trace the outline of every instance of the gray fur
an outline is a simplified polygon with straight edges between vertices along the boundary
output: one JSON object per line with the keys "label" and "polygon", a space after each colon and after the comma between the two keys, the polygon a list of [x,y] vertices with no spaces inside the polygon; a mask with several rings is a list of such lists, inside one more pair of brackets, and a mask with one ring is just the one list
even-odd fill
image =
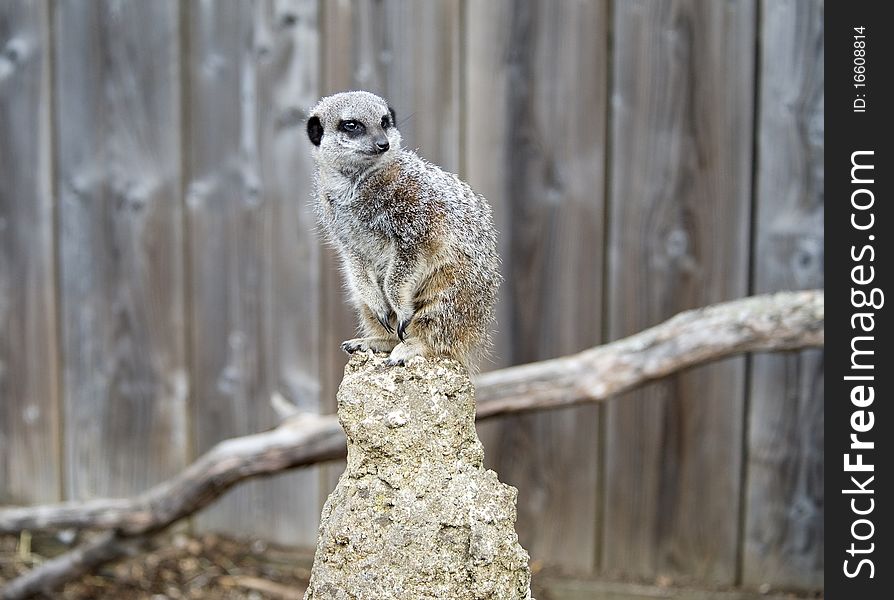
{"label": "gray fur", "polygon": [[[308,128],[316,161],[316,212],[325,236],[338,251],[351,301],[359,314],[362,337],[342,343],[347,352],[370,349],[377,352],[390,352],[389,363],[398,365],[415,356],[449,356],[473,367],[480,351],[486,347],[500,280],[496,236],[488,203],[456,176],[401,148],[401,135],[390,119],[393,114],[383,99],[367,92],[346,92],[324,98],[311,110]],[[339,125],[348,120],[364,125],[362,134],[340,130]]]}

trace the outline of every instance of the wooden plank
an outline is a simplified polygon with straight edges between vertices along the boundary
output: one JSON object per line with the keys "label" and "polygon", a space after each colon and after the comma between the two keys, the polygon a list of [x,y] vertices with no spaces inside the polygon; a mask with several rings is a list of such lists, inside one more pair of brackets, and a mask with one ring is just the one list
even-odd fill
{"label": "wooden plank", "polygon": [[[335,252],[331,247],[324,245],[320,253],[321,265],[322,300],[321,311],[322,334],[320,351],[321,357],[321,384],[322,400],[327,412],[336,412],[336,392],[342,377],[347,358],[339,346],[341,342],[354,336],[356,329],[356,316],[348,305]],[[355,88],[353,72],[355,38],[352,26],[356,3],[342,2],[322,3],[322,30],[321,51],[323,55],[321,79],[321,96]],[[344,462],[326,466],[323,487],[325,496],[334,488],[337,478],[344,469]]]}
{"label": "wooden plank", "polygon": [[[681,0],[669,2],[628,1],[614,5],[614,60],[609,271],[609,332],[612,340],[639,331],[686,309],[747,294],[753,110],[753,65],[756,9],[753,0],[709,3]],[[743,453],[744,361],[739,358],[677,376],[611,402],[607,408],[604,554],[602,567],[609,575],[653,579],[657,576],[729,585],[736,577],[741,468]]]}
{"label": "wooden plank", "polygon": [[[320,355],[320,366],[321,402],[325,413],[335,413],[337,409],[336,394],[343,375],[347,359],[340,347],[341,342],[354,336],[356,329],[356,316],[347,301],[335,251],[329,245],[322,245],[320,253],[321,306],[320,319],[322,327],[319,351]],[[353,4],[346,2],[328,2],[321,5],[322,40],[320,50],[322,54],[321,96],[352,88],[352,62],[354,38],[351,29]],[[343,461],[336,461],[322,467],[320,507],[335,487],[347,464]]]}
{"label": "wooden plank", "polygon": [[[467,9],[468,94],[465,111],[466,169],[470,183],[494,205],[499,229],[505,279],[496,352],[498,364],[517,364],[568,354],[600,343],[602,331],[603,197],[607,65],[607,2],[528,3],[471,2]],[[592,572],[596,559],[600,408],[594,406],[538,415],[512,418],[481,428],[488,463],[507,482],[518,487],[519,538],[535,560],[583,572]]]}
{"label": "wooden plank", "polygon": [[[362,89],[384,96],[395,108],[405,148],[418,149],[420,155],[451,171],[459,171],[460,101],[460,0],[446,0],[432,3],[407,0],[359,0],[355,2],[328,2],[323,4],[323,95],[351,89]],[[342,377],[347,357],[340,348],[341,341],[354,337],[356,329],[356,315],[348,305],[334,252],[328,247],[322,250],[321,280],[323,284],[322,337],[322,397],[332,413],[336,410],[335,393]],[[323,486],[325,495],[332,489],[345,466],[337,463],[327,467]]]}
{"label": "wooden plank", "polygon": [[[435,3],[415,2],[411,0],[391,0],[383,3],[383,9],[377,13],[384,26],[384,35],[378,55],[384,66],[380,92],[396,110],[404,147],[415,150],[423,157],[452,172],[459,172],[460,134],[460,0],[443,0]],[[359,30],[363,27],[363,18],[354,27]]]}
{"label": "wooden plank", "polygon": [[[274,387],[302,411],[320,412],[323,407],[321,398],[319,346],[322,333],[319,317],[321,306],[320,251],[311,201],[313,167],[304,125],[306,112],[316,101],[320,92],[318,2],[314,0],[267,0],[256,5],[255,29],[258,64],[257,87],[260,178],[272,220],[272,273],[269,278],[270,310],[267,325],[272,339]],[[314,468],[279,477],[275,483],[263,485],[265,508],[270,514],[252,525],[253,529],[268,532],[271,538],[294,545],[315,546],[319,523],[320,469]]]}
{"label": "wooden plank", "polygon": [[[762,3],[758,166],[757,173],[757,227],[754,272],[754,292],[823,287],[823,179],[824,58],[823,4],[810,0],[788,0]],[[814,351],[785,356],[755,356],[752,361],[743,565],[743,583],[805,589],[822,589],[824,562],[823,429],[823,352]]]}
{"label": "wooden plank", "polygon": [[0,503],[23,504],[61,500],[57,336],[53,225],[49,20],[47,3],[18,0],[0,3],[0,175]]}
{"label": "wooden plank", "polygon": [[[252,4],[230,1],[219,3],[187,3],[184,14],[188,50],[185,62],[188,103],[185,109],[186,140],[187,232],[189,243],[190,354],[194,381],[193,424],[197,456],[221,440],[259,430],[262,418],[269,417],[269,399],[273,391],[265,343],[264,316],[268,314],[269,222],[258,173]],[[250,534],[254,524],[261,520],[258,482],[252,482],[228,494],[196,520],[198,528],[222,530],[235,534]]]}
{"label": "wooden plank", "polygon": [[110,1],[84,3],[72,0],[55,3],[54,19],[58,138],[58,168],[62,341],[64,368],[66,491],[70,498],[134,494],[182,469],[187,457],[186,405],[189,385],[185,362],[181,214],[179,38],[176,1],[128,3]]}
{"label": "wooden plank", "polygon": [[[507,60],[510,50],[510,29],[508,25],[513,6],[511,0],[485,1],[478,0],[466,2],[463,22],[464,34],[464,83],[461,176],[490,202],[498,235],[498,247],[502,262],[501,272],[505,278],[512,271],[511,236],[511,200],[508,196],[507,175],[502,166],[512,164],[508,140],[510,128],[509,113],[506,107],[510,86],[510,71]],[[511,325],[516,298],[508,292],[510,284],[504,281],[496,309],[496,325],[493,337],[494,349],[488,361],[482,364],[483,371],[513,365],[514,331]],[[489,424],[478,429],[487,448],[496,445],[495,437],[501,428],[499,424]]]}
{"label": "wooden plank", "polygon": [[[535,578],[534,582],[537,588],[544,590],[545,597],[551,600],[654,600],[658,599],[677,600],[795,600],[798,596],[788,593],[769,593],[749,590],[682,588],[607,581],[591,581],[579,579],[551,577]],[[815,594],[807,596],[816,600]]]}
{"label": "wooden plank", "polygon": [[[256,3],[235,2],[191,4],[185,10],[189,48],[187,57],[190,100],[188,108],[188,225],[190,238],[191,350],[195,380],[194,417],[197,453],[203,452],[222,439],[269,429],[279,421],[270,401],[275,392],[301,410],[316,412],[320,409],[318,349],[320,335],[319,252],[310,214],[311,170],[303,128],[305,112],[317,96],[317,3],[311,0],[267,0]],[[312,469],[242,486],[197,519],[200,527],[298,545],[314,545],[319,517],[319,470]]]}

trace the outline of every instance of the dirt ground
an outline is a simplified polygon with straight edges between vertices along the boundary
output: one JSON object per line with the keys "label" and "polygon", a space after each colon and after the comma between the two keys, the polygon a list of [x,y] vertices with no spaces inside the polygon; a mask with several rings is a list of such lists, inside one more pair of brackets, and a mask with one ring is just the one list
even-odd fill
{"label": "dirt ground", "polygon": [[[56,600],[175,600],[182,599],[205,600],[293,600],[302,598],[310,573],[311,555],[281,548],[259,541],[240,541],[215,535],[192,537],[179,534],[153,543],[149,551],[102,568],[98,573],[68,585],[50,597]],[[65,546],[55,539],[23,540],[19,537],[3,536],[0,540],[0,586],[40,562],[64,550]]]}

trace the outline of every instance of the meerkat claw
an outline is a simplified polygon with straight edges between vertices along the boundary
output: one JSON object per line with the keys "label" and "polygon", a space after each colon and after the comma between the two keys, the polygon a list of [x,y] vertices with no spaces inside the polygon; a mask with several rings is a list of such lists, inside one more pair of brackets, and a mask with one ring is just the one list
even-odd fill
{"label": "meerkat claw", "polygon": [[398,324],[397,333],[398,336],[401,341],[405,341],[406,329],[409,324],[409,320],[405,321],[402,321]]}
{"label": "meerkat claw", "polygon": [[396,359],[388,358],[385,363],[389,366],[405,366],[405,360],[403,359]]}
{"label": "meerkat claw", "polygon": [[390,333],[394,334],[394,330],[390,323],[388,317],[383,317],[379,315],[376,315],[376,318],[383,328]]}

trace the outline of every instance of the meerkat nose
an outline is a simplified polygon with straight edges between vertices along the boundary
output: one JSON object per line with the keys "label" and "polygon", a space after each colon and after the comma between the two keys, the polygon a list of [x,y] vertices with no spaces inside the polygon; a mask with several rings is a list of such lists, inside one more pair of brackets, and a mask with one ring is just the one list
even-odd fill
{"label": "meerkat nose", "polygon": [[379,152],[385,152],[390,148],[390,144],[388,140],[383,136],[375,139],[375,146]]}

